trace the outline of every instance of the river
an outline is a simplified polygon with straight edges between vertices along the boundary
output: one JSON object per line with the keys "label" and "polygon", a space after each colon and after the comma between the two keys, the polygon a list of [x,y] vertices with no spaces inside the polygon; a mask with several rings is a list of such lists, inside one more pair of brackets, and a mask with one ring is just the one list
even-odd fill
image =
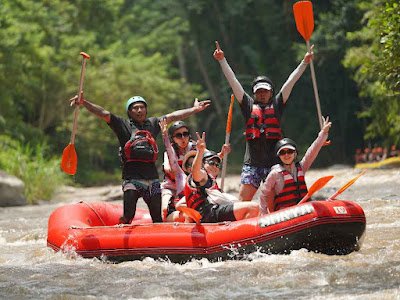
{"label": "river", "polygon": [[[254,252],[246,259],[211,263],[205,259],[192,261],[185,264],[178,264],[150,259],[115,264],[95,259],[84,259],[73,254],[56,253],[46,246],[48,216],[54,209],[66,203],[80,201],[84,195],[74,194],[70,191],[65,195],[61,195],[52,201],[33,206],[0,208],[0,299],[364,299],[400,299],[400,169],[386,170],[369,170],[338,198],[355,201],[363,207],[367,220],[366,236],[360,251],[344,256],[330,256],[308,252],[303,249],[293,252],[289,255],[268,255]],[[348,167],[339,166],[321,170],[311,170],[306,174],[309,187],[320,176],[335,175],[328,185],[316,194],[317,198],[327,197],[359,172]],[[227,178],[225,185],[233,192],[237,192],[238,176]]]}

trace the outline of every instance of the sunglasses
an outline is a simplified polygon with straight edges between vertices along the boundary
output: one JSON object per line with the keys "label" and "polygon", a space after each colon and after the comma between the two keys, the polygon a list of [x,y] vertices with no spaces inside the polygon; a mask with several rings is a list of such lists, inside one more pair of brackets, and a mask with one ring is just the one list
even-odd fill
{"label": "sunglasses", "polygon": [[190,135],[190,134],[187,130],[186,132],[178,133],[173,136],[176,138],[180,138],[178,139],[189,137]]}
{"label": "sunglasses", "polygon": [[212,166],[216,166],[217,168],[221,168],[222,166],[222,164],[218,162],[211,160],[207,161],[206,162],[206,163]]}
{"label": "sunglasses", "polygon": [[279,156],[282,156],[287,154],[291,154],[295,153],[295,150],[289,149],[287,150],[282,150],[279,152]]}

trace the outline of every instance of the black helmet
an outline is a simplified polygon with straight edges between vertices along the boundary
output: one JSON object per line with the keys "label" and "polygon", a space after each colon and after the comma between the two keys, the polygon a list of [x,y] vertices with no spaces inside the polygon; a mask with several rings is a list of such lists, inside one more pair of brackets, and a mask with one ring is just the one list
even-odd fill
{"label": "black helmet", "polygon": [[205,150],[205,151],[203,155],[203,160],[202,158],[203,163],[207,160],[214,158],[217,158],[221,161],[220,157],[218,155],[215,151],[209,150]]}
{"label": "black helmet", "polygon": [[272,90],[272,93],[274,93],[274,86],[271,80],[266,76],[257,76],[253,81],[251,86],[252,88],[252,92],[255,93],[254,88],[257,84],[261,83],[265,83],[269,84]]}
{"label": "black helmet", "polygon": [[188,125],[185,122],[181,121],[176,121],[170,126],[168,130],[168,133],[171,139],[175,131],[181,128],[187,128],[190,132],[190,129]]}
{"label": "black helmet", "polygon": [[295,142],[292,139],[288,138],[284,138],[280,140],[279,140],[276,145],[275,148],[275,152],[277,156],[279,156],[278,154],[281,149],[284,148],[288,148],[296,151],[297,153],[297,146]]}

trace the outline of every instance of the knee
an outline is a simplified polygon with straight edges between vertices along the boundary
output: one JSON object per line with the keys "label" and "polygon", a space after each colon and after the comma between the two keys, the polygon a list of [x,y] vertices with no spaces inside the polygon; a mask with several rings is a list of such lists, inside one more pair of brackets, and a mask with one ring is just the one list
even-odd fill
{"label": "knee", "polygon": [[257,190],[253,185],[249,184],[242,184],[239,191],[239,197],[241,201],[250,201],[254,198],[253,197]]}

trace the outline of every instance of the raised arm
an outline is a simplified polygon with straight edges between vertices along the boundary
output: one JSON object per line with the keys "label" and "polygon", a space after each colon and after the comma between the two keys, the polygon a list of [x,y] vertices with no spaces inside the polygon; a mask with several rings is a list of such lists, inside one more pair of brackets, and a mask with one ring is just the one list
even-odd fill
{"label": "raised arm", "polygon": [[313,58],[313,49],[314,45],[310,46],[310,51],[305,54],[304,58],[298,66],[290,75],[287,80],[282,87],[280,92],[282,93],[283,101],[285,104],[288,99],[295,84],[299,79],[302,75],[307,67],[307,66],[311,61]]}
{"label": "raised arm", "polygon": [[327,139],[330,128],[332,124],[329,120],[329,115],[326,119],[322,116],[323,125],[321,130],[318,135],[316,139],[308,149],[306,153],[301,161],[301,164],[304,172],[306,172],[310,167],[316,158],[320,150],[324,144]]}
{"label": "raised arm", "polygon": [[198,132],[196,132],[197,138],[196,149],[197,147],[197,153],[193,161],[192,170],[192,176],[194,181],[199,183],[202,186],[206,184],[208,177],[207,173],[206,172],[202,167],[202,161],[204,153],[206,149],[206,145],[205,138],[206,137],[205,132],[203,132],[201,138]]}
{"label": "raised arm", "polygon": [[214,58],[219,62],[222,70],[228,82],[231,87],[234,94],[239,103],[241,104],[244,94],[244,90],[242,86],[238,80],[237,79],[234,73],[229,65],[219,44],[217,40],[215,43],[216,44],[216,48],[213,54]]}
{"label": "raised arm", "polygon": [[180,168],[176,154],[170,142],[170,140],[168,136],[167,128],[167,124],[165,118],[161,119],[159,124],[161,129],[163,139],[167,155],[167,160],[164,162],[168,164],[168,170],[164,170],[170,172],[172,171],[175,178],[177,193],[179,193],[184,189],[186,178],[186,176],[181,168]]}
{"label": "raised arm", "polygon": [[85,107],[88,111],[107,122],[108,123],[110,122],[111,114],[110,112],[106,110],[102,107],[89,101],[85,99],[84,100],[83,93],[81,99],[80,103],[78,103],[78,95],[75,96],[68,101],[70,101],[70,105],[81,105]]}
{"label": "raised arm", "polygon": [[198,99],[196,98],[192,107],[175,111],[166,115],[165,118],[167,123],[185,119],[192,115],[200,112],[204,110],[210,106],[211,102],[210,100],[198,101]]}

